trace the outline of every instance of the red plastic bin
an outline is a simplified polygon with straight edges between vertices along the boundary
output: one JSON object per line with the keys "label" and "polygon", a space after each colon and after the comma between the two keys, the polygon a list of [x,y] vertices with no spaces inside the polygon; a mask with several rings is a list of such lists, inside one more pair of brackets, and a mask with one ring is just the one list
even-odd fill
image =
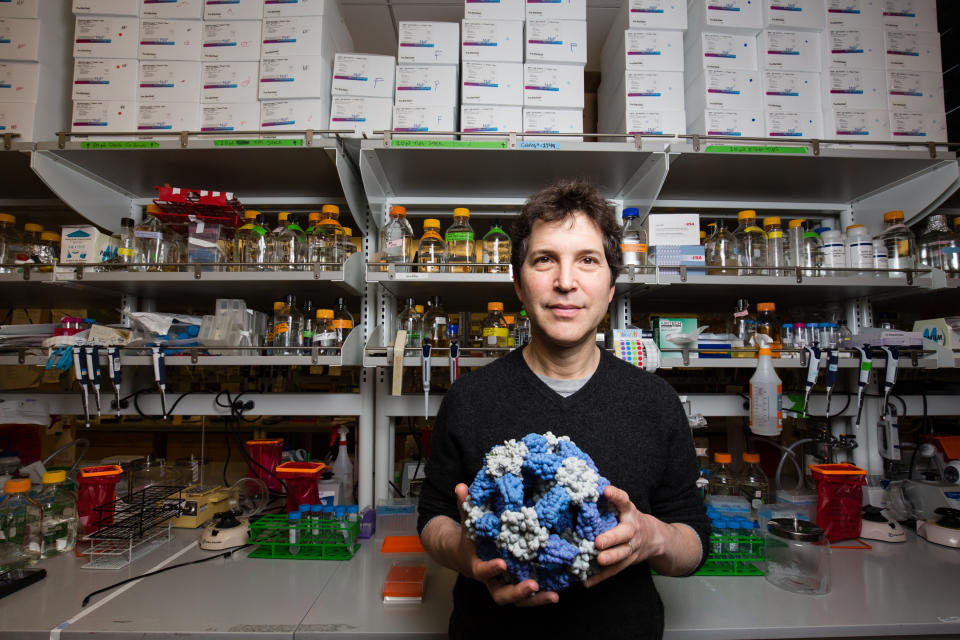
{"label": "red plastic bin", "polygon": [[270,439],[250,440],[246,441],[247,452],[253,463],[248,470],[247,476],[258,478],[264,482],[270,491],[281,492],[283,488],[280,482],[274,474],[277,467],[280,463],[282,454],[283,442],[282,438]]}
{"label": "red plastic bin", "polygon": [[809,465],[817,488],[817,509],[816,524],[824,529],[827,540],[832,543],[841,540],[855,539],[860,536],[862,524],[862,488],[865,483],[866,470],[851,464],[850,463]]}
{"label": "red plastic bin", "polygon": [[285,462],[276,468],[277,476],[283,479],[287,488],[287,495],[286,508],[287,512],[296,511],[301,504],[313,505],[320,503],[317,483],[326,465],[320,462]]}
{"label": "red plastic bin", "polygon": [[103,465],[105,466],[85,467],[81,468],[78,477],[78,486],[77,509],[79,518],[86,534],[94,533],[102,528],[113,524],[113,514],[109,512],[95,512],[96,508],[116,501],[116,487],[125,471],[118,465]]}

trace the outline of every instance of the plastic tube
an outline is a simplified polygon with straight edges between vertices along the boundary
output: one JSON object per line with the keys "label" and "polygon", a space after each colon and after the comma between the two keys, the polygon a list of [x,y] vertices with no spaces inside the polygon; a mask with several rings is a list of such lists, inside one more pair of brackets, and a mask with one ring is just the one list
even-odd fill
{"label": "plastic tube", "polygon": [[[776,489],[779,490],[781,487],[780,478],[783,466],[786,459],[792,452],[794,448],[805,443],[814,442],[814,439],[810,438],[806,438],[797,441],[787,447],[778,465],[774,479]],[[803,487],[804,475],[802,469],[798,469],[799,473],[797,486],[794,488],[799,489]]]}

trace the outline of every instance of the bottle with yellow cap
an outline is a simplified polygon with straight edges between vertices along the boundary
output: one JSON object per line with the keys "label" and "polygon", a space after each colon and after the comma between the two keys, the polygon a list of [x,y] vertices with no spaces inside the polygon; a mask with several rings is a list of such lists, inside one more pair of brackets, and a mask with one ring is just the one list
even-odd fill
{"label": "bottle with yellow cap", "polygon": [[16,261],[16,257],[20,250],[22,240],[19,234],[15,228],[16,219],[14,215],[6,213],[0,213],[0,273],[12,273],[17,271],[14,265]]}
{"label": "bottle with yellow cap", "polygon": [[343,255],[343,229],[339,221],[339,206],[327,204],[322,206],[322,220],[317,223],[315,233],[319,238],[319,247],[320,257],[319,262],[324,263],[320,270],[331,271],[338,271],[342,269]]}
{"label": "bottle with yellow cap", "polygon": [[34,564],[40,557],[42,541],[41,533],[42,521],[42,508],[29,494],[32,485],[28,478],[15,478],[7,481],[4,486],[5,495],[0,505],[0,531],[4,535],[0,541],[0,571],[15,568],[19,568]]}
{"label": "bottle with yellow cap", "polygon": [[738,263],[741,268],[740,275],[751,276],[766,275],[767,257],[767,240],[765,232],[756,223],[756,210],[744,210],[737,213],[739,226],[734,232],[737,243],[737,249]]}
{"label": "bottle with yellow cap", "polygon": [[261,223],[261,215],[259,211],[249,210],[244,213],[245,224],[238,228],[234,240],[234,261],[241,264],[238,270],[243,271],[265,271],[273,269],[262,263],[270,262],[269,232]]}
{"label": "bottle with yellow cap", "polygon": [[774,369],[771,358],[771,342],[768,336],[758,333],[757,338],[759,349],[758,363],[757,368],[749,383],[750,412],[749,421],[750,430],[756,435],[773,437],[779,436],[782,430],[782,384]]}
{"label": "bottle with yellow cap", "polygon": [[779,352],[782,348],[782,340],[781,325],[776,316],[776,308],[775,303],[771,302],[757,303],[757,315],[755,329],[755,342],[757,347],[759,347],[759,336],[763,335],[768,338],[767,343],[769,347],[774,351],[773,357],[779,357]]}
{"label": "bottle with yellow cap", "polygon": [[405,206],[392,206],[389,213],[389,219],[380,232],[380,250],[382,262],[395,265],[396,270],[402,272],[408,272],[412,269],[407,266],[399,266],[403,263],[411,262],[416,246],[416,242],[411,225],[407,219]]}
{"label": "bottle with yellow cap", "polygon": [[429,341],[432,347],[441,348],[448,348],[450,344],[449,338],[447,334],[447,315],[442,303],[440,296],[432,296],[428,301],[428,307],[424,319],[424,340]]}
{"label": "bottle with yellow cap", "polygon": [[[887,211],[883,216],[884,222],[883,231],[876,237],[885,245],[888,269],[915,269],[917,265],[917,239],[909,227],[904,224],[905,217],[903,210]],[[906,271],[891,271],[885,274],[881,273],[877,277],[906,277]]]}
{"label": "bottle with yellow cap", "polygon": [[446,260],[449,266],[449,272],[456,273],[473,273],[473,267],[465,266],[476,261],[476,246],[474,232],[469,223],[470,209],[460,207],[453,210],[453,222],[446,231],[444,237],[446,245]]}
{"label": "bottle with yellow cap", "polygon": [[782,276],[786,275],[786,270],[782,267],[786,267],[786,239],[784,235],[780,217],[772,216],[764,219],[763,224],[764,232],[767,237],[767,266],[771,268],[766,273],[772,276]]}
{"label": "bottle with yellow cap", "polygon": [[742,477],[740,486],[742,495],[750,503],[752,515],[756,515],[760,507],[771,502],[770,483],[760,464],[760,457],[758,453],[744,452],[741,457],[747,465]]}
{"label": "bottle with yellow cap", "polygon": [[353,328],[354,324],[354,318],[347,308],[344,297],[338,297],[335,303],[333,310],[334,314],[332,322],[332,326],[337,336],[337,345],[342,347],[346,339]]}
{"label": "bottle with yellow cap", "polygon": [[440,234],[440,220],[433,218],[429,218],[424,221],[424,233],[419,242],[417,252],[417,261],[421,266],[417,267],[420,272],[437,273],[441,272],[445,256],[445,243]]}
{"label": "bottle with yellow cap", "polygon": [[181,262],[181,250],[182,243],[178,234],[168,225],[161,220],[162,209],[155,205],[147,205],[144,220],[134,228],[136,247],[135,262],[146,266],[136,267],[136,271],[161,272],[174,272],[179,270],[177,264]]}
{"label": "bottle with yellow cap", "polygon": [[[483,345],[486,347],[509,348],[509,329],[503,314],[503,302],[490,302],[487,306],[488,314],[482,324]],[[486,355],[493,357],[503,355],[503,352],[491,349]]]}
{"label": "bottle with yellow cap", "polygon": [[42,486],[35,499],[42,509],[42,527],[41,558],[47,558],[71,551],[75,545],[79,524],[76,495],[66,488],[66,471],[57,470],[44,473],[42,477]]}
{"label": "bottle with yellow cap", "polygon": [[273,352],[278,355],[297,355],[301,353],[295,348],[300,346],[301,332],[301,327],[303,323],[302,315],[296,305],[296,298],[289,294],[279,308],[275,302],[274,307],[274,339],[273,343],[276,348]]}
{"label": "bottle with yellow cap", "polygon": [[319,348],[319,355],[338,355],[340,352],[335,348],[339,346],[337,342],[337,332],[333,326],[334,318],[334,311],[331,309],[317,309],[316,314],[316,322],[313,340],[313,344]]}
{"label": "bottle with yellow cap", "polygon": [[482,260],[485,272],[490,273],[508,273],[511,256],[512,244],[509,235],[503,230],[503,226],[500,220],[495,220],[489,231],[482,237],[481,244]]}
{"label": "bottle with yellow cap", "polygon": [[271,250],[270,262],[284,263],[273,268],[280,271],[288,271],[301,270],[306,257],[306,244],[304,231],[291,217],[290,211],[278,213],[278,224],[270,236]]}
{"label": "bottle with yellow cap", "polygon": [[344,262],[353,255],[358,252],[356,245],[352,242],[353,234],[351,227],[343,227],[342,246],[342,253]]}
{"label": "bottle with yellow cap", "polygon": [[723,452],[714,452],[714,464],[709,478],[708,491],[709,495],[730,496],[736,496],[740,495],[740,491],[738,479],[730,467],[732,460],[731,454]]}
{"label": "bottle with yellow cap", "polygon": [[312,212],[308,214],[308,227],[305,231],[306,253],[306,262],[311,265],[320,260],[320,238],[316,233],[317,224],[321,221],[323,215],[319,212]]}

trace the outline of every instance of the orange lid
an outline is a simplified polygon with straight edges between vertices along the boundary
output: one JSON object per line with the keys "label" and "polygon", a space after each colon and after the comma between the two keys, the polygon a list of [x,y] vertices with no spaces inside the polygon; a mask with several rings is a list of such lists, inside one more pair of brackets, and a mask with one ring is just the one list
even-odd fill
{"label": "orange lid", "polygon": [[281,438],[274,439],[255,439],[246,441],[245,444],[249,446],[260,446],[278,444],[282,444],[284,440]]}
{"label": "orange lid", "polygon": [[763,219],[763,226],[777,225],[781,225],[781,218],[774,216],[772,217],[768,217]]}
{"label": "orange lid", "polygon": [[145,209],[145,213],[151,215],[162,214],[163,210],[158,205],[154,204],[148,204]]}
{"label": "orange lid", "polygon": [[960,225],[960,216],[953,218],[953,224],[956,228],[956,226]]}
{"label": "orange lid", "polygon": [[395,206],[397,205],[391,207],[390,211],[390,215],[406,216],[406,211],[405,207],[401,206]]}
{"label": "orange lid", "polygon": [[867,471],[852,464],[844,463],[837,464],[813,464],[808,466],[815,475],[842,475],[865,476]]}
{"label": "orange lid", "polygon": [[312,212],[308,214],[308,221],[311,222],[315,222],[320,220],[322,216],[319,212]]}
{"label": "orange lid", "polygon": [[332,319],[334,315],[333,309],[317,309],[316,314],[317,319]]}
{"label": "orange lid", "polygon": [[348,227],[342,227],[343,231],[346,236],[352,237],[352,229]]}
{"label": "orange lid", "polygon": [[100,466],[80,468],[80,478],[86,478],[96,477],[115,476],[121,475],[124,473],[122,468],[118,465],[102,465]]}
{"label": "orange lid", "polygon": [[61,238],[60,234],[55,232],[49,231],[44,231],[41,235],[41,240],[53,242],[60,242]]}
{"label": "orange lid", "polygon": [[327,205],[323,205],[321,211],[325,214],[339,214],[340,212],[339,206],[330,204],[325,204]]}
{"label": "orange lid", "polygon": [[332,327],[335,329],[352,329],[353,325],[352,321],[348,319],[334,319],[332,322]]}
{"label": "orange lid", "polygon": [[425,307],[422,305],[417,304],[414,308],[416,312],[422,315],[423,315],[425,311]]}
{"label": "orange lid", "polygon": [[321,462],[305,462],[291,461],[282,463],[276,467],[275,471],[278,476],[294,477],[313,476],[319,475],[327,466]]}
{"label": "orange lid", "polygon": [[244,219],[248,220],[257,218],[260,214],[260,212],[255,210],[247,210],[244,214]]}
{"label": "orange lid", "polygon": [[700,238],[703,239],[706,237],[706,231],[702,230],[699,233]]}
{"label": "orange lid", "polygon": [[28,478],[15,478],[7,481],[4,485],[4,493],[8,494],[12,494],[29,492],[32,484]]}
{"label": "orange lid", "polygon": [[764,303],[757,303],[757,311],[775,311],[775,303],[769,302]]}
{"label": "orange lid", "polygon": [[290,212],[283,211],[285,212],[279,212],[278,215],[278,220],[281,221],[285,221],[289,218]]}
{"label": "orange lid", "polygon": [[956,460],[960,459],[960,436],[931,436],[931,440],[942,449],[945,455],[948,460]]}
{"label": "orange lid", "polygon": [[750,463],[759,463],[760,459],[759,454],[755,453],[749,453],[743,452],[742,457],[743,461]]}
{"label": "orange lid", "polygon": [[381,553],[412,553],[419,552],[421,553],[425,551],[420,541],[420,536],[412,535],[410,536],[385,536],[384,540],[381,547]]}
{"label": "orange lid", "polygon": [[859,228],[863,228],[864,226],[865,225],[857,224],[853,224],[855,225],[850,225],[846,227],[847,232],[848,231],[852,229]]}
{"label": "orange lid", "polygon": [[741,221],[745,219],[756,218],[756,210],[743,210],[738,213],[738,221]]}
{"label": "orange lid", "polygon": [[770,347],[768,346],[763,346],[759,348],[758,352],[758,356],[772,356],[772,352]]}
{"label": "orange lid", "polygon": [[470,213],[469,209],[461,207],[453,209],[454,216],[462,216],[469,217]]}
{"label": "orange lid", "polygon": [[383,584],[383,597],[412,598],[423,598],[426,569],[426,565],[411,565],[395,564],[388,572]]}
{"label": "orange lid", "polygon": [[425,229],[433,228],[440,229],[440,223],[439,219],[429,218],[431,219],[425,219],[423,225]]}
{"label": "orange lid", "polygon": [[790,220],[788,223],[788,228],[792,229],[795,228],[800,227],[807,220],[803,219],[793,219],[795,220]]}
{"label": "orange lid", "polygon": [[503,311],[503,302],[489,302],[487,306],[488,311]]}
{"label": "orange lid", "polygon": [[731,454],[727,453],[718,453],[720,452],[714,454],[714,459],[715,463],[728,464],[732,462],[732,458]]}
{"label": "orange lid", "polygon": [[515,322],[515,316],[513,315],[505,315],[504,317],[507,324],[514,324]]}
{"label": "orange lid", "polygon": [[42,225],[34,223],[25,223],[24,226],[24,231],[29,232],[41,232],[45,229]]}
{"label": "orange lid", "polygon": [[885,222],[895,220],[903,220],[905,216],[903,210],[895,210],[884,213],[883,218]]}
{"label": "orange lid", "polygon": [[273,303],[273,307],[274,311],[280,310],[284,307],[284,302],[280,301],[277,301]]}
{"label": "orange lid", "polygon": [[11,224],[15,223],[16,219],[14,215],[5,213],[0,213],[0,222],[11,223]]}

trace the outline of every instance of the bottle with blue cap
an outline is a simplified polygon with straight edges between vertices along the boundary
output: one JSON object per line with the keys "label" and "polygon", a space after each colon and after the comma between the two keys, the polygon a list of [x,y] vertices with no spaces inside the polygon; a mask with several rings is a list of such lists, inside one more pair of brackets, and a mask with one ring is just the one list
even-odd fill
{"label": "bottle with blue cap", "polygon": [[639,209],[631,207],[624,209],[622,213],[623,223],[621,245],[624,267],[634,266],[643,267],[648,265],[648,254],[647,235],[641,224],[639,216]]}

